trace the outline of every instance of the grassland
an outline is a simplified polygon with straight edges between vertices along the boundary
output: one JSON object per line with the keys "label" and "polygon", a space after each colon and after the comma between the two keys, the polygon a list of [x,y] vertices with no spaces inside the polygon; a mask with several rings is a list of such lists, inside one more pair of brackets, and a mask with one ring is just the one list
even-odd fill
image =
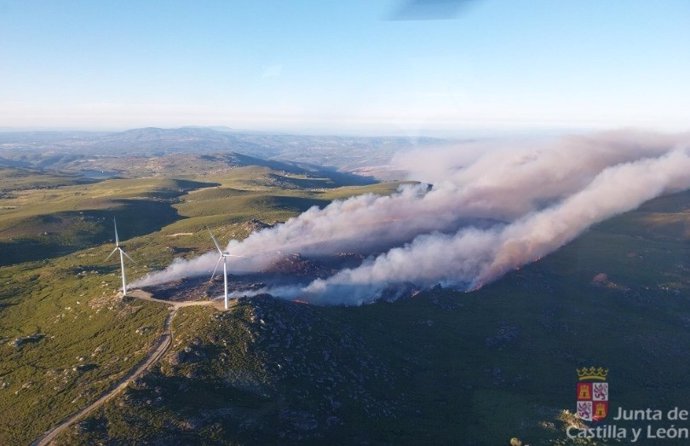
{"label": "grassland", "polygon": [[0,266],[22,262],[48,258],[69,253],[87,246],[93,246],[112,239],[111,221],[114,217],[127,224],[122,228],[124,238],[152,232],[180,218],[172,206],[183,193],[196,188],[212,186],[214,184],[183,180],[155,179],[117,179],[90,184],[72,185],[16,190],[0,200]]}
{"label": "grassland", "polygon": [[574,409],[575,368],[586,366],[609,367],[612,408],[684,407],[690,399],[687,378],[690,362],[686,347],[690,341],[690,260],[690,192],[657,199],[634,211],[594,227],[573,242],[549,256],[471,294],[435,288],[405,300],[353,308],[315,307],[263,298],[241,301],[232,313],[222,314],[206,308],[189,309],[178,321],[179,336],[173,349],[156,370],[60,439],[59,444],[132,443],[162,441],[168,444],[204,443],[209,444],[449,444],[500,445],[517,436],[532,445],[574,444],[565,438],[562,411]]}
{"label": "grassland", "polygon": [[[26,444],[44,430],[78,408],[83,406],[113,384],[142,358],[159,332],[165,313],[159,306],[146,303],[131,305],[120,302],[113,293],[118,278],[112,271],[87,268],[94,265],[95,258],[86,259],[74,260],[65,259],[56,265],[45,262],[0,268],[0,280],[2,284],[0,319],[0,388],[0,443],[5,444]],[[99,254],[97,263],[103,262]]]}
{"label": "grassland", "polygon": [[[564,444],[560,412],[574,407],[575,367],[596,365],[610,368],[611,400],[616,407],[683,407],[690,398],[686,377],[690,360],[685,348],[690,340],[690,193],[656,199],[640,209],[598,225],[561,250],[472,294],[434,288],[407,300],[350,308],[313,307],[266,297],[242,301],[228,313],[206,308],[181,308],[174,324],[175,344],[158,366],[111,402],[59,438],[58,445],[155,443],[176,444],[352,444],[444,444],[501,445],[515,435],[531,445]],[[117,216],[125,248],[138,263],[127,266],[133,279],[166,265],[176,256],[190,256],[212,248],[203,229],[208,224],[221,239],[246,237],[255,219],[268,224],[284,220],[313,205],[321,206],[333,199],[367,192],[390,193],[398,184],[347,186],[331,178],[274,170],[266,166],[249,166],[182,179],[124,178],[79,185],[58,175],[28,181],[4,194],[0,220],[0,243],[13,243],[25,257],[7,258],[7,244],[0,247],[0,381],[0,444],[26,445],[42,432],[96,398],[141,360],[159,335],[168,310],[155,303],[119,300],[115,295],[119,280],[117,262],[103,262],[111,246],[111,217]],[[41,251],[43,233],[61,234],[60,249]]]}
{"label": "grassland", "polygon": [[43,172],[30,169],[18,168],[0,167],[0,190],[4,196],[10,192],[28,189],[43,189],[78,184],[83,184],[91,182],[91,180],[81,179],[77,176],[71,175],[47,174]]}
{"label": "grassland", "polygon": [[[260,167],[239,167],[222,174],[183,179],[153,178],[126,178],[84,182],[69,176],[43,172],[17,173],[21,181],[15,182],[9,176],[3,178],[3,195],[0,201],[0,393],[0,445],[28,444],[51,426],[95,399],[141,361],[160,334],[167,310],[158,304],[138,301],[120,301],[115,292],[119,285],[119,269],[116,261],[104,261],[112,245],[112,218],[117,216],[122,242],[137,263],[128,265],[128,276],[134,279],[165,265],[176,255],[188,255],[210,249],[208,238],[201,230],[206,224],[223,237],[244,237],[249,231],[248,220],[257,219],[270,223],[283,220],[313,205],[324,205],[334,196],[344,196],[371,191],[392,191],[396,184],[359,187],[338,191],[339,182],[327,177],[312,177]],[[205,310],[188,308],[180,311],[180,340],[189,335],[185,324],[194,324]],[[277,189],[271,185],[282,178],[312,187],[304,189]]]}

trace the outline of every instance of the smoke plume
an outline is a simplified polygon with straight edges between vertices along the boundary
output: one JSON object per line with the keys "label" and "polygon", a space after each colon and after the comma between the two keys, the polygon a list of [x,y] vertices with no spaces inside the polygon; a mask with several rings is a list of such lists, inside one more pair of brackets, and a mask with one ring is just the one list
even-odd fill
{"label": "smoke plume", "polygon": [[[286,298],[298,298],[312,303],[356,305],[373,301],[389,290],[408,284],[424,287],[440,284],[468,290],[480,287],[508,271],[540,258],[572,240],[589,226],[620,213],[634,209],[644,202],[661,194],[690,188],[689,135],[660,135],[635,132],[613,132],[591,136],[568,137],[557,141],[519,144],[473,143],[432,151],[405,153],[394,160],[397,167],[410,171],[410,178],[429,182],[404,186],[391,196],[365,195],[334,202],[322,209],[314,207],[278,226],[253,233],[243,241],[232,240],[227,247],[230,252],[243,257],[229,259],[229,270],[235,274],[264,271],[284,256],[297,253],[305,257],[334,256],[344,252],[355,252],[369,256],[359,267],[344,269],[330,277],[307,284],[261,290]],[[189,261],[176,261],[163,271],[152,274],[135,284],[139,286],[156,284],[179,278],[209,274],[218,256],[213,252]]]}

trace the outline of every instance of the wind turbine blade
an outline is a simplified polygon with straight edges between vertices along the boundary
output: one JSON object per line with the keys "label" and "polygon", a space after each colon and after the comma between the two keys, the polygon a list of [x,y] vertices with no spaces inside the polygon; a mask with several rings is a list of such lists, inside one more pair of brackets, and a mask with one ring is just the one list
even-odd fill
{"label": "wind turbine blade", "polygon": [[218,259],[215,265],[212,275],[210,279],[210,281],[212,281],[214,277],[220,263],[223,258],[222,254]]}
{"label": "wind turbine blade", "polygon": [[222,256],[223,252],[219,244],[211,231],[207,228],[212,239],[218,251]]}
{"label": "wind turbine blade", "polygon": [[113,218],[114,226],[115,236],[116,246],[119,246],[119,238],[117,228],[116,220],[117,219]]}
{"label": "wind turbine blade", "polygon": [[117,253],[118,248],[117,246],[106,258],[105,260],[107,261],[116,251]]}
{"label": "wind turbine blade", "polygon": [[223,252],[217,240],[212,233],[211,234],[209,230],[209,232],[215,246],[220,254],[224,253]]}
{"label": "wind turbine blade", "polygon": [[137,262],[132,259],[125,251],[121,249],[121,251],[125,257],[126,257],[132,262],[136,264]]}
{"label": "wind turbine blade", "polygon": [[234,257],[243,258],[246,256],[238,255],[237,255],[225,253],[224,255],[227,257]]}

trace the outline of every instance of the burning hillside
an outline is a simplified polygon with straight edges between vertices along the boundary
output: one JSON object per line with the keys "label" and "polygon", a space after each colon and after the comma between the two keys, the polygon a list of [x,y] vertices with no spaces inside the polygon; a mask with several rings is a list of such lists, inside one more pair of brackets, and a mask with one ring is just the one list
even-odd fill
{"label": "burning hillside", "polygon": [[[688,134],[672,136],[626,132],[567,138],[549,145],[497,147],[477,144],[460,146],[452,150],[407,154],[399,162],[408,166],[414,178],[431,181],[431,189],[427,184],[407,185],[391,196],[363,195],[332,203],[322,209],[314,207],[280,225],[255,231],[243,241],[232,240],[226,250],[237,257],[228,260],[231,274],[251,276],[275,268],[279,273],[293,275],[289,283],[270,284],[262,291],[290,299],[298,298],[312,303],[353,305],[371,302],[387,295],[389,290],[409,284],[424,288],[439,284],[472,291],[509,271],[536,260],[571,241],[590,226],[620,213],[637,208],[642,203],[662,194],[690,188],[690,159]],[[176,261],[163,271],[151,275],[139,282],[140,286],[208,274],[217,258],[213,252],[189,261]],[[339,255],[344,252],[357,252],[364,261],[338,264]],[[335,268],[329,273],[329,261],[317,266],[304,259],[329,259],[335,259]],[[312,277],[311,283],[304,284],[301,278]]]}
{"label": "burning hillside", "polygon": [[[306,258],[298,254],[292,254],[279,259],[264,271],[245,274],[228,274],[228,290],[231,295],[240,296],[244,294],[253,295],[269,287],[287,286],[310,282],[317,279],[328,277],[346,266],[358,266],[363,260],[363,256],[351,253],[340,253],[333,258]],[[164,283],[140,287],[145,291],[149,292],[158,299],[174,301],[192,301],[205,300],[223,295],[223,278],[222,274],[217,274],[211,279],[204,277],[198,277],[184,278]]]}

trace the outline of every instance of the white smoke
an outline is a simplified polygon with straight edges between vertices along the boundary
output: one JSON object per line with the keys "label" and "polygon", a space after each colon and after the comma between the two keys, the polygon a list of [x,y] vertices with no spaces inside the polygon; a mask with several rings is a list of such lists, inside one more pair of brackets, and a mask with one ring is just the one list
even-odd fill
{"label": "white smoke", "polygon": [[[419,286],[430,286],[438,283],[464,288],[477,288],[510,270],[540,258],[571,240],[588,227],[609,217],[635,208],[645,201],[664,193],[690,188],[690,158],[688,152],[689,135],[666,136],[628,132],[618,132],[585,137],[572,137],[534,147],[524,143],[517,146],[475,143],[438,151],[404,154],[396,160],[397,165],[412,172],[412,177],[432,182],[431,188],[424,184],[407,186],[390,196],[366,195],[332,203],[323,209],[313,208],[279,226],[254,233],[243,241],[230,241],[227,250],[244,258],[231,258],[229,268],[234,273],[263,271],[284,256],[295,252],[305,256],[337,255],[342,252],[359,252],[370,256],[360,267],[340,271],[330,278],[314,280],[311,284],[265,290],[279,296],[323,304],[359,304],[375,300],[387,289],[409,283]],[[134,285],[140,286],[156,284],[179,278],[208,274],[218,257],[214,252],[189,261],[176,261],[163,271],[151,275]]]}

